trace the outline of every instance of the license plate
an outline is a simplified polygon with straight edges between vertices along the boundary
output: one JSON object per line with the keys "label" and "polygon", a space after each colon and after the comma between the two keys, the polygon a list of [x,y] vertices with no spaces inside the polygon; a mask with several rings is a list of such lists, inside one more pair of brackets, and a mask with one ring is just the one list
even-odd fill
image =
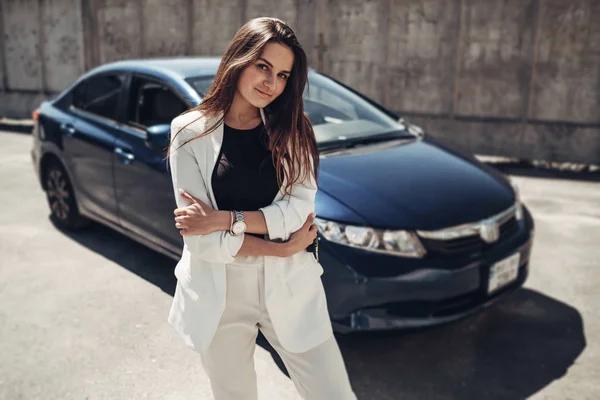
{"label": "license plate", "polygon": [[517,279],[519,267],[520,253],[517,253],[491,265],[488,284],[488,294],[489,294],[509,284]]}

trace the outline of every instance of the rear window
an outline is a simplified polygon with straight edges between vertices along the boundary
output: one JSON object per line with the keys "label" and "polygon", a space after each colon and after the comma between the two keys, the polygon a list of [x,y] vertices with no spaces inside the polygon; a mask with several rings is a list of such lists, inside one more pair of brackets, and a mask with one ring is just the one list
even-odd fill
{"label": "rear window", "polygon": [[125,78],[123,74],[110,74],[108,75],[94,76],[87,79],[75,88],[73,94],[73,106],[84,111],[103,117],[116,120],[119,100]]}

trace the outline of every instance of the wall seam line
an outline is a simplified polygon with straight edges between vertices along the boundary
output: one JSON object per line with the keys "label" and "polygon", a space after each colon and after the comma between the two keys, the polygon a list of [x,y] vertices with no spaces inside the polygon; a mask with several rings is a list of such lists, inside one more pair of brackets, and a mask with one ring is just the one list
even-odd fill
{"label": "wall seam line", "polygon": [[392,4],[393,0],[388,0],[386,4],[386,26],[385,30],[386,34],[385,42],[384,65],[384,78],[382,83],[383,87],[383,103],[385,107],[390,107],[390,103],[389,76],[390,67],[389,62],[390,57],[389,55],[390,49],[391,23],[391,16]]}
{"label": "wall seam line", "polygon": [[458,25],[458,30],[455,49],[455,53],[453,77],[451,84],[452,86],[452,93],[449,116],[451,120],[455,118],[458,98],[459,77],[461,55],[464,45],[464,28],[465,18],[463,18],[463,14],[465,11],[465,0],[459,0]]}
{"label": "wall seam line", "polygon": [[49,91],[46,73],[45,56],[45,44],[46,40],[45,36],[43,18],[43,11],[44,9],[43,0],[38,0],[38,42],[39,40],[38,54],[40,66],[40,71],[41,93],[46,95]]}
{"label": "wall seam line", "polygon": [[529,119],[532,105],[532,97],[534,82],[536,78],[537,67],[538,51],[539,35],[540,9],[541,4],[539,0],[535,0],[535,14],[533,24],[532,47],[530,50],[531,54],[531,64],[529,78],[529,83],[527,86],[525,98],[524,111],[521,117],[523,121],[527,121]]}
{"label": "wall seam line", "polygon": [[0,1],[0,57],[2,65],[1,66],[3,73],[2,80],[3,86],[3,90],[5,91],[9,90],[8,81],[8,76],[6,54],[6,50],[4,37],[5,33],[4,6],[4,2]]}

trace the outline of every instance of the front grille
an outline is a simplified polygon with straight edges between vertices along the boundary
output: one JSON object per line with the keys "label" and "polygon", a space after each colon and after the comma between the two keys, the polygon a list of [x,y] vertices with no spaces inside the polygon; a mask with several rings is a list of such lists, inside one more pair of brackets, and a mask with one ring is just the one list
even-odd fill
{"label": "front grille", "polygon": [[422,243],[428,253],[433,254],[453,255],[465,252],[476,253],[483,252],[485,243],[484,243],[479,236],[468,237],[450,240],[422,239]]}
{"label": "front grille", "polygon": [[[440,231],[431,232],[423,231],[417,231],[423,245],[430,255],[444,256],[466,254],[475,254],[480,253],[514,235],[518,230],[518,222],[515,216],[515,210],[512,206],[509,210],[489,219],[495,221],[499,226],[499,232],[498,239],[491,243],[484,241],[480,235],[478,226],[483,222],[462,225],[454,228],[447,228]],[[458,237],[449,239],[444,238],[444,235],[451,235],[457,232]]]}
{"label": "front grille", "polygon": [[496,242],[490,243],[485,242],[479,235],[474,235],[461,238],[448,240],[434,239],[421,239],[423,245],[429,253],[440,255],[454,255],[464,253],[469,253],[473,254],[482,252],[491,247],[501,242],[516,233],[518,229],[518,225],[517,220],[513,217],[502,225],[500,227],[500,234],[498,239]]}

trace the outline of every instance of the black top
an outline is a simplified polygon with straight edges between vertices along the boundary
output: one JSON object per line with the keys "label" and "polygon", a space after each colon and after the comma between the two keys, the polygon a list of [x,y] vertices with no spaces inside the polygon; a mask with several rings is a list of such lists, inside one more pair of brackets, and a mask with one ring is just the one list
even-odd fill
{"label": "black top", "polygon": [[[276,175],[268,145],[269,138],[262,122],[259,126],[249,130],[241,130],[230,127],[224,124],[224,134],[221,148],[211,179],[212,186],[217,206],[221,210],[256,211],[260,208],[270,205],[279,191]],[[262,238],[264,235],[247,233]]]}

